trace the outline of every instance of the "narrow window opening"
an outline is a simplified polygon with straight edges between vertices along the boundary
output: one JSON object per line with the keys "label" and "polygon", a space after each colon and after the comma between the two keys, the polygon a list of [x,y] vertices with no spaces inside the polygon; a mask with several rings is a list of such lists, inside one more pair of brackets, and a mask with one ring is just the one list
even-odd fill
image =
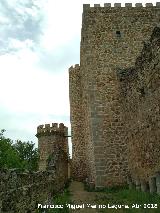
{"label": "narrow window opening", "polygon": [[117,37],[121,37],[121,32],[120,31],[116,31],[116,35]]}
{"label": "narrow window opening", "polygon": [[141,97],[144,97],[145,95],[145,90],[143,86],[141,89],[140,87],[140,91]]}

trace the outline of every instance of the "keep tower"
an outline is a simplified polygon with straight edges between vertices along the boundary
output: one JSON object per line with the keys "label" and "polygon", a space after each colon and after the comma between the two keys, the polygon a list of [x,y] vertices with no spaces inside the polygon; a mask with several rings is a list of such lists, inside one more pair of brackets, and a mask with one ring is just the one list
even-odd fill
{"label": "keep tower", "polygon": [[69,73],[71,122],[71,126],[73,153],[73,163],[72,174],[75,179],[84,179],[87,177],[90,182],[94,183],[97,188],[111,185],[117,185],[125,183],[128,175],[127,146],[125,138],[126,134],[122,117],[122,106],[120,97],[119,84],[117,77],[117,72],[135,66],[135,61],[142,49],[144,44],[149,39],[154,28],[160,24],[160,2],[154,6],[150,3],[146,3],[145,8],[139,2],[133,8],[131,3],[127,3],[122,8],[120,3],[115,3],[113,8],[108,3],[101,7],[98,3],[92,7],[88,4],[83,5],[82,26],[81,32],[80,55],[80,65],[70,66]]}

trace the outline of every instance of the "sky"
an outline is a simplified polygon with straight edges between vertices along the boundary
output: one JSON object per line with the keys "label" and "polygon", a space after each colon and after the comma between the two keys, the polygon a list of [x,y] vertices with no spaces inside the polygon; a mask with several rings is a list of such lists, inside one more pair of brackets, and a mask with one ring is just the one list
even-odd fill
{"label": "sky", "polygon": [[[99,4],[110,3],[105,1],[63,0],[0,0],[0,92],[0,129],[5,129],[6,131],[4,135],[14,140],[33,141],[37,147],[39,140],[35,137],[37,126],[46,123],[64,123],[69,129],[70,135],[70,118],[69,95],[69,78],[68,71],[69,67],[80,62],[80,39],[83,4]],[[140,1],[113,1],[112,5],[117,2],[121,2],[123,7],[125,2],[134,4]],[[156,1],[149,1],[155,5]],[[141,1],[145,5],[146,1]],[[71,152],[71,142],[70,144],[70,154]]]}

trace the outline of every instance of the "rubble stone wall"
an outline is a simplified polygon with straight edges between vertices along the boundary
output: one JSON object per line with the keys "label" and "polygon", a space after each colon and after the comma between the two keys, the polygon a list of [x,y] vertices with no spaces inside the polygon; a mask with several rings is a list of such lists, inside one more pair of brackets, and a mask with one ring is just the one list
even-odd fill
{"label": "rubble stone wall", "polygon": [[149,181],[149,177],[154,175],[160,171],[160,128],[159,130],[160,124],[160,28],[156,27],[153,31],[150,39],[145,43],[141,53],[137,59],[134,67],[125,70],[121,70],[119,74],[119,78],[121,87],[122,97],[122,106],[125,124],[126,134],[126,142],[128,145],[128,159],[129,169],[132,179],[135,180],[139,179],[141,181]]}
{"label": "rubble stone wall", "polygon": [[17,170],[0,170],[0,213],[28,213],[35,212],[38,207],[38,203],[43,205],[47,204],[51,204],[51,198],[59,191],[63,189],[68,180],[68,160],[67,156],[63,155],[63,153],[59,153],[56,157],[55,165],[51,168],[55,168],[53,170],[33,172],[28,172],[24,173]]}
{"label": "rubble stone wall", "polygon": [[87,170],[86,161],[85,163],[86,155],[86,147],[84,135],[84,112],[82,109],[82,89],[81,80],[82,76],[81,75],[80,67],[77,63],[74,67],[70,67],[69,72],[69,81],[70,101],[70,119],[72,124],[71,133],[72,137],[72,141],[74,141],[74,143],[72,143],[72,169],[71,171],[72,177],[78,179],[76,180],[81,180],[85,179]]}

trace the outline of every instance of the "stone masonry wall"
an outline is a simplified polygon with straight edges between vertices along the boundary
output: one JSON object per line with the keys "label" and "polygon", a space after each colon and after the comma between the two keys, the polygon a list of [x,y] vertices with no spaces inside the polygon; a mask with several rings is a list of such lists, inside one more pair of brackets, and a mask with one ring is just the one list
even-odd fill
{"label": "stone masonry wall", "polygon": [[84,113],[82,109],[82,94],[80,66],[77,63],[74,68],[70,66],[69,73],[69,81],[70,101],[70,111],[72,127],[71,129],[72,141],[72,168],[71,173],[72,171],[72,177],[81,180],[85,179],[87,175],[86,173],[87,171],[85,159],[86,159],[86,148],[83,128],[84,122],[83,124],[84,117]]}
{"label": "stone masonry wall", "polygon": [[49,204],[51,198],[55,193],[64,188],[65,184],[67,183],[68,177],[68,157],[63,152],[59,151],[58,155],[54,156],[55,160],[54,161],[55,165],[52,165],[53,170],[33,172],[29,172],[23,173],[17,170],[0,170],[0,213],[27,213],[36,212],[39,203],[43,205]]}
{"label": "stone masonry wall", "polygon": [[[84,5],[83,11],[81,36],[80,59],[80,70],[82,94],[81,103],[82,101],[83,123],[84,129],[78,134],[84,134],[84,138],[86,149],[87,176],[95,182],[96,187],[100,187],[125,183],[128,175],[127,146],[125,124],[123,117],[123,111],[121,107],[121,96],[119,88],[119,82],[117,78],[117,70],[123,70],[134,66],[136,58],[142,50],[144,42],[149,40],[153,30],[159,23],[160,8],[158,3],[156,7],[154,7],[150,4],[145,5],[148,7],[143,7],[139,4],[136,4],[136,7],[132,7],[131,4],[126,4],[126,7],[121,8],[119,4],[115,4],[115,7],[110,7],[110,4],[105,4],[103,8],[98,5],[94,5],[94,7],[90,7],[90,5]],[[77,125],[72,118],[71,124]],[[78,153],[72,153],[78,156]],[[73,134],[75,134],[73,128]]]}
{"label": "stone masonry wall", "polygon": [[64,136],[68,136],[68,128],[63,125],[65,124],[61,123],[60,122],[59,127],[57,123],[52,123],[52,126],[50,126],[50,124],[41,125],[37,127],[37,132],[36,136],[38,139],[38,146],[40,154],[39,166],[39,170],[44,170],[46,169],[47,161],[49,157],[52,153],[57,153],[57,152],[59,148],[61,149],[68,154],[68,138]]}
{"label": "stone masonry wall", "polygon": [[129,169],[132,179],[136,180],[149,182],[149,177],[155,175],[160,169],[160,129],[159,131],[160,123],[160,28],[156,27],[153,31],[150,39],[146,42],[144,44],[142,51],[136,61],[135,66],[129,69],[125,70],[121,70],[118,75],[119,77],[123,100],[123,106],[122,104],[124,119],[126,124],[125,128],[127,129],[126,140],[128,147],[128,157]]}

